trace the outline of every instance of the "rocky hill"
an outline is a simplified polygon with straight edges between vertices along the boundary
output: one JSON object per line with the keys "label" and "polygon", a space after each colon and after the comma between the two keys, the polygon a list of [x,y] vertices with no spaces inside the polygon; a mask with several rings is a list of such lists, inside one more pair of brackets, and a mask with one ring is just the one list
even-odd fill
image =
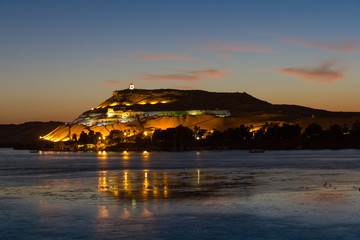
{"label": "rocky hill", "polygon": [[0,147],[9,147],[28,148],[39,143],[39,136],[46,140],[55,141],[67,141],[75,134],[79,137],[82,131],[87,133],[90,131],[99,132],[104,136],[110,135],[111,130],[120,130],[135,133],[145,131],[151,132],[158,128],[163,129],[174,127],[181,125],[192,129],[196,126],[202,129],[223,131],[229,128],[236,128],[241,124],[252,125],[255,129],[267,122],[299,124],[304,130],[310,123],[318,123],[326,129],[333,124],[351,127],[352,123],[360,119],[360,113],[342,112],[334,112],[293,105],[276,105],[258,99],[246,93],[222,93],[193,90],[160,89],[152,90],[136,89],[132,90],[127,89],[114,91],[112,96],[94,108],[84,112],[70,124],[55,122],[32,122],[16,125],[0,125]]}
{"label": "rocky hill", "polygon": [[126,90],[114,91],[113,96],[103,102],[93,109],[86,112],[83,114],[99,113],[106,114],[109,108],[126,112],[133,111],[137,112],[166,111],[209,110],[228,110],[232,117],[242,117],[250,115],[268,114],[270,118],[276,116],[283,121],[288,121],[295,120],[299,118],[312,117],[314,115],[318,117],[339,117],[360,116],[360,113],[352,113],[334,112],[328,111],[293,105],[278,105],[269,103],[256,98],[246,93],[209,92],[200,90],[191,90],[159,89],[154,90],[134,89],[135,90],[124,89]]}
{"label": "rocky hill", "polygon": [[298,123],[304,128],[311,123],[317,123],[326,128],[333,124],[350,125],[360,118],[360,113],[334,112],[293,105],[278,105],[269,103],[256,98],[246,93],[233,93],[211,92],[195,90],[157,89],[153,90],[137,89],[125,89],[112,92],[112,96],[94,108],[83,113],[69,125],[62,125],[43,137],[43,139],[54,141],[68,141],[75,133],[78,137],[82,131],[87,132],[92,131],[99,132],[104,136],[108,136],[111,130],[119,130],[132,132],[153,131],[158,128],[164,129],[181,125],[190,128],[196,126],[208,130],[215,129],[221,131],[231,127],[236,128],[241,124],[259,127],[267,122],[286,123]]}

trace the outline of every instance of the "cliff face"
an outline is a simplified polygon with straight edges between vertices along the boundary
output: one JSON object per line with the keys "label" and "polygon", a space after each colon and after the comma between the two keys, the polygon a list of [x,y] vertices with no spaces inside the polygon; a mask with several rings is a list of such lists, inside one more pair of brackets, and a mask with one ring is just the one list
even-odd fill
{"label": "cliff face", "polygon": [[62,125],[43,137],[43,139],[54,141],[65,141],[71,138],[73,134],[79,136],[82,131],[87,132],[91,130],[95,132],[100,132],[105,136],[109,135],[111,130],[128,130],[132,132],[151,131],[157,128],[164,129],[181,125],[191,128],[195,126],[208,130],[215,129],[222,131],[230,127],[237,127],[241,124],[248,125],[259,126],[267,122],[277,122],[298,123],[301,125],[310,122],[320,122],[325,126],[331,123],[348,124],[355,119],[360,117],[360,113],[338,113],[291,105],[274,105],[253,97],[246,93],[220,93],[197,90],[186,90],[164,89],[149,90],[137,89],[132,90],[126,89],[124,90],[114,91],[111,97],[92,109],[87,111],[82,114],[69,125]]}

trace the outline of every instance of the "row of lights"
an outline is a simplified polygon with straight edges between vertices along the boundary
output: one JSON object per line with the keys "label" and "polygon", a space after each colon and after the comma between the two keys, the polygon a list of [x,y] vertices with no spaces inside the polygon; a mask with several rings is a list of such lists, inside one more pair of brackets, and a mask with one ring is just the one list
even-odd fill
{"label": "row of lights", "polygon": [[[107,155],[107,152],[105,151],[98,151],[98,154],[101,155]],[[148,155],[149,153],[149,152],[145,150],[141,153],[144,155]],[[129,154],[128,151],[124,150],[126,151],[123,151],[124,156],[125,155],[128,155]]]}

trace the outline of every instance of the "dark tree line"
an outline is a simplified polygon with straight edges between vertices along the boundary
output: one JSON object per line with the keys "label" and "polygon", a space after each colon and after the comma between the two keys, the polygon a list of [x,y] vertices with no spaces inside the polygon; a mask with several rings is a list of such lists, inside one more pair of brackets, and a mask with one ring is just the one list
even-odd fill
{"label": "dark tree line", "polygon": [[81,133],[78,139],[76,134],[73,134],[72,139],[72,141],[77,142],[81,144],[95,144],[100,140],[101,140],[103,136],[102,135],[100,132],[95,132],[91,130],[87,133],[86,134],[83,130]]}
{"label": "dark tree line", "polygon": [[156,147],[161,149],[177,151],[182,151],[187,149],[193,145],[195,141],[196,137],[196,131],[198,130],[193,131],[190,129],[181,125],[175,128],[169,128],[165,130],[160,130],[162,129],[155,130],[152,136],[152,144]]}
{"label": "dark tree line", "polygon": [[332,149],[343,148],[360,148],[360,121],[356,121],[350,128],[346,126],[341,126],[337,124],[332,125],[329,129],[324,130],[321,125],[315,123],[311,124],[303,130],[298,124],[287,124],[267,123],[259,128],[255,128],[252,126],[241,125],[237,128],[230,128],[222,132],[216,130],[208,131],[197,126],[192,129],[181,125],[175,128],[161,129],[157,129],[151,134],[143,131],[138,133],[128,130],[123,131],[119,130],[112,130],[105,140],[100,132],[89,131],[89,133],[82,132],[78,138],[74,133],[73,137],[73,141],[81,144],[95,144],[101,141],[106,144],[107,148],[111,150],[146,150],[179,151],[198,149],[250,149],[254,148],[271,149],[317,149],[328,148]]}

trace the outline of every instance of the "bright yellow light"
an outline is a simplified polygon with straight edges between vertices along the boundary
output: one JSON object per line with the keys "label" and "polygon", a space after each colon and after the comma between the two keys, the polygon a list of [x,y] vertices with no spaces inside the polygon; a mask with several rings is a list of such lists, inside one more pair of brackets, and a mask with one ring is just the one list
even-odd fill
{"label": "bright yellow light", "polygon": [[128,133],[124,132],[124,136],[128,135],[126,134]]}
{"label": "bright yellow light", "polygon": [[128,187],[128,182],[127,178],[128,174],[126,171],[124,174],[124,188],[127,189]]}
{"label": "bright yellow light", "polygon": [[150,104],[157,104],[159,102],[157,101],[154,101],[150,102]]}
{"label": "bright yellow light", "polygon": [[199,138],[201,137],[196,137],[197,140],[201,139]]}
{"label": "bright yellow light", "polygon": [[169,102],[164,100],[160,102],[164,104],[167,103]]}
{"label": "bright yellow light", "polygon": [[145,173],[145,178],[149,177],[148,176],[148,173],[146,171]]}
{"label": "bright yellow light", "polygon": [[149,134],[145,131],[144,134],[146,136]]}
{"label": "bright yellow light", "polygon": [[107,138],[104,136],[103,139],[104,140]]}
{"label": "bright yellow light", "polygon": [[143,151],[143,154],[146,155],[149,153],[147,151]]}
{"label": "bright yellow light", "polygon": [[147,103],[144,101],[142,102],[141,102],[138,104],[144,105]]}
{"label": "bright yellow light", "polygon": [[125,151],[123,151],[123,154],[127,154],[128,153],[125,149]]}
{"label": "bright yellow light", "polygon": [[198,177],[197,175],[198,184],[200,184],[200,170],[198,168],[197,171]]}
{"label": "bright yellow light", "polygon": [[101,137],[97,138],[100,140],[101,140]]}
{"label": "bright yellow light", "polygon": [[98,151],[98,154],[101,155],[107,155],[106,151]]}

